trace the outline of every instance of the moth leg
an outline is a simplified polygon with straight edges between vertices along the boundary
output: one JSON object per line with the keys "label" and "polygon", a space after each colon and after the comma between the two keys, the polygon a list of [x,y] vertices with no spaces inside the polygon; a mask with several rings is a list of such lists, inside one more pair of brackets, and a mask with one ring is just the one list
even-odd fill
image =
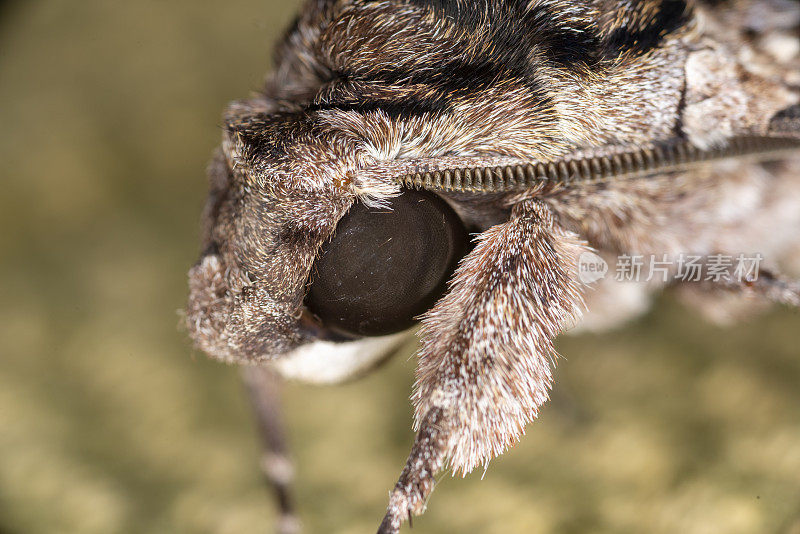
{"label": "moth leg", "polygon": [[680,282],[675,288],[680,299],[687,305],[695,309],[711,322],[724,326],[729,326],[748,317],[767,311],[771,304],[780,304],[795,308],[800,307],[800,281],[793,281],[767,270],[761,269],[756,278],[740,280],[734,279],[698,282]]}
{"label": "moth leg", "polygon": [[794,307],[800,307],[800,281],[792,281],[785,278],[768,270],[761,270],[756,278],[750,279],[745,279],[741,280],[734,279],[722,281],[722,287],[727,290],[737,292],[744,294],[752,294],[763,298],[768,301]]}
{"label": "moth leg", "polygon": [[274,493],[279,514],[277,529],[278,534],[294,534],[300,532],[300,524],[295,512],[291,489],[293,477],[293,466],[288,454],[288,447],[281,406],[280,391],[280,379],[272,370],[264,366],[248,366],[242,368],[242,378],[245,385],[254,411],[263,449],[261,468]]}
{"label": "moth leg", "polygon": [[391,494],[386,513],[378,532],[382,534],[397,533],[404,520],[423,513],[427,499],[434,487],[436,473],[448,466],[463,475],[494,458],[518,440],[526,424],[537,416],[539,407],[547,400],[552,378],[552,366],[556,356],[552,339],[577,320],[582,307],[581,286],[576,279],[578,255],[587,248],[576,235],[563,229],[554,219],[548,208],[538,200],[527,200],[515,206],[509,221],[491,228],[479,236],[475,247],[462,261],[455,273],[448,292],[423,318],[417,377],[414,394],[416,439],[404,468]]}
{"label": "moth leg", "polygon": [[778,136],[782,136],[800,138],[800,104],[796,104],[783,110],[775,115],[770,121],[768,128],[768,134]]}
{"label": "moth leg", "polygon": [[411,452],[391,495],[387,510],[378,530],[378,534],[394,534],[398,532],[404,520],[412,521],[412,514],[420,515],[424,512],[425,504],[435,485],[435,475],[443,468],[447,452],[447,441],[450,433],[445,426],[443,410],[432,410],[423,421],[415,439]]}

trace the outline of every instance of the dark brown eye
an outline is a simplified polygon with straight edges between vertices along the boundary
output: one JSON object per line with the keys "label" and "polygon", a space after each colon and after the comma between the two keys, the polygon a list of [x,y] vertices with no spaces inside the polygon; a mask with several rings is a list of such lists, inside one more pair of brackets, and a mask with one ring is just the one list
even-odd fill
{"label": "dark brown eye", "polygon": [[332,239],[324,244],[313,268],[310,289],[306,299],[307,306],[328,328],[351,335],[370,336],[390,334],[411,327],[416,316],[428,310],[443,293],[447,282],[468,245],[468,235],[460,219],[440,197],[428,192],[405,190],[401,195],[391,200],[389,208],[369,208],[360,203],[354,205],[340,221]]}

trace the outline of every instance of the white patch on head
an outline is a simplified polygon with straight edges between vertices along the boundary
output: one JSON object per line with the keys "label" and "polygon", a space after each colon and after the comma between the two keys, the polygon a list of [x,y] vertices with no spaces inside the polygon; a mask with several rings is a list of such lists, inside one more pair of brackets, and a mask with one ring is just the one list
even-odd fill
{"label": "white patch on head", "polygon": [[278,374],[285,378],[315,384],[336,384],[358,376],[369,370],[405,342],[412,334],[407,331],[396,334],[344,342],[316,341],[302,346],[269,363]]}

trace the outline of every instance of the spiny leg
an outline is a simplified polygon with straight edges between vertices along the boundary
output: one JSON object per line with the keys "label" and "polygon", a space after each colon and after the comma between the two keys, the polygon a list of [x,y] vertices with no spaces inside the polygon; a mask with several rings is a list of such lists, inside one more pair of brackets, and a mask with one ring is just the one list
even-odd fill
{"label": "spiny leg", "polygon": [[768,270],[761,270],[758,275],[751,278],[721,280],[720,284],[724,290],[756,295],[772,302],[794,307],[800,307],[800,281],[792,281],[780,275]]}
{"label": "spiny leg", "polygon": [[545,205],[535,200],[521,203],[515,207],[508,222],[491,228],[479,236],[475,249],[461,262],[447,293],[423,319],[414,401],[417,436],[410,455],[391,496],[379,534],[397,533],[403,521],[422,513],[435,482],[434,476],[447,464],[462,475],[500,454],[519,439],[525,425],[537,416],[539,407],[547,400],[552,377],[552,365],[556,356],[552,339],[578,318],[582,304],[579,284],[576,280],[577,259],[586,246],[574,235],[561,228]]}
{"label": "spiny leg", "polygon": [[242,377],[247,389],[254,412],[263,448],[261,468],[275,495],[279,514],[277,529],[278,534],[295,534],[300,532],[300,525],[295,513],[291,489],[293,474],[293,467],[288,455],[288,447],[281,409],[280,388],[280,379],[271,369],[261,366],[243,366]]}
{"label": "spiny leg", "polygon": [[392,534],[398,532],[403,521],[407,519],[411,523],[413,514],[419,515],[424,512],[425,502],[433,490],[435,482],[434,478],[444,465],[447,449],[448,430],[444,425],[442,410],[436,409],[427,414],[417,435],[410,454],[392,493],[387,511],[378,530],[378,534]]}
{"label": "spiny leg", "polygon": [[[679,286],[702,295],[725,294],[735,297],[755,297],[762,300],[764,304],[771,303],[800,308],[800,280],[791,280],[774,270],[761,267],[761,255],[751,257],[717,254],[705,257],[697,266],[699,268],[694,279],[679,279]],[[705,272],[705,277],[701,276]]]}

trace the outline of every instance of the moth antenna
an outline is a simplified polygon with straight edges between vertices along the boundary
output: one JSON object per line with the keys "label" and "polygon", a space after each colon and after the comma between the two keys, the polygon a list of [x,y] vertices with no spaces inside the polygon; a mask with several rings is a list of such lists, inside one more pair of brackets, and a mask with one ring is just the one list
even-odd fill
{"label": "moth antenna", "polygon": [[544,184],[548,185],[573,186],[601,182],[608,182],[686,170],[701,164],[732,158],[751,158],[762,160],[778,158],[789,152],[800,150],[800,137],[787,134],[777,136],[745,136],[731,138],[726,146],[707,149],[701,149],[687,141],[668,142],[607,155],[567,158],[553,161],[491,167],[478,167],[437,170],[404,175],[395,179],[404,187],[437,191],[475,192],[492,193],[524,190]]}

